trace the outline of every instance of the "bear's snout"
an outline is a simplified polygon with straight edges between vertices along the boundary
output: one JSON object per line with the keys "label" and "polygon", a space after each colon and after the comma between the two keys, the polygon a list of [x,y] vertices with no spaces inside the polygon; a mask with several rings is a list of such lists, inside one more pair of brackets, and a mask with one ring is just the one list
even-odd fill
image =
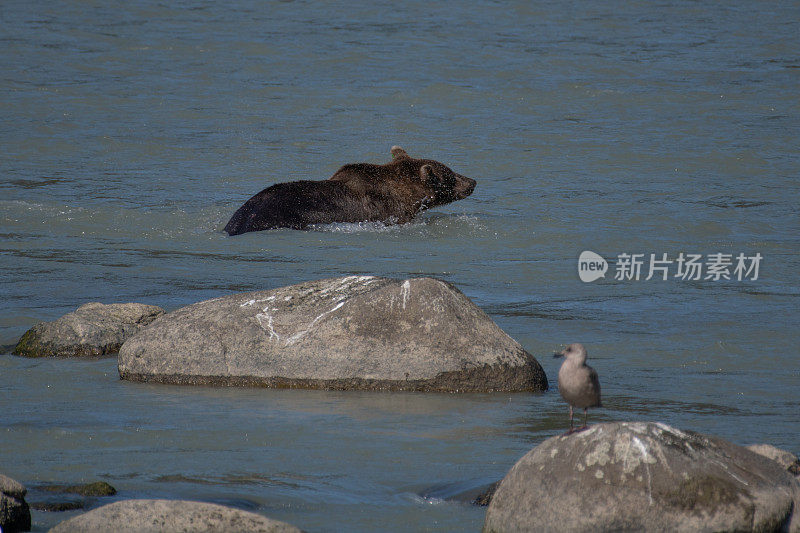
{"label": "bear's snout", "polygon": [[467,177],[456,173],[456,185],[455,190],[457,198],[460,199],[466,198],[467,196],[471,195],[475,188],[476,184],[476,180]]}

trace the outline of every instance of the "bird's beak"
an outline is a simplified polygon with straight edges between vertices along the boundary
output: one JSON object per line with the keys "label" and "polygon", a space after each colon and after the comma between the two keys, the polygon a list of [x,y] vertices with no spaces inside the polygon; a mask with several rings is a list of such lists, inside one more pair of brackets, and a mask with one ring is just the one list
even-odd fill
{"label": "bird's beak", "polygon": [[563,352],[558,352],[554,353],[553,358],[559,358],[564,356],[564,352],[562,351]]}

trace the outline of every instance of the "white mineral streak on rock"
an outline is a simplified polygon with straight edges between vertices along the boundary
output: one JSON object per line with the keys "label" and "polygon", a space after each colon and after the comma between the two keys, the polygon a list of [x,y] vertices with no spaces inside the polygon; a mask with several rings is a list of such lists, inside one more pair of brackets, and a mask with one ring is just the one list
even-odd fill
{"label": "white mineral streak on rock", "polygon": [[[373,276],[348,276],[343,278],[335,280],[319,292],[316,296],[323,297],[333,296],[333,300],[337,302],[333,308],[320,314],[316,317],[303,329],[299,331],[287,339],[284,346],[289,346],[294,344],[308,334],[321,319],[342,307],[351,296],[348,291],[354,286],[359,285],[368,285],[378,280]],[[289,300],[291,296],[284,299]]]}
{"label": "white mineral streak on rock", "polygon": [[[641,434],[647,432],[648,424],[643,422],[632,422],[627,424],[628,428],[633,432]],[[670,427],[665,425],[665,429]]]}
{"label": "white mineral streak on rock", "polygon": [[729,469],[727,465],[715,459],[710,460],[725,470],[727,474],[743,485],[747,486],[750,484]]}
{"label": "white mineral streak on rock", "polygon": [[[326,287],[321,290],[318,294],[319,296],[324,297],[333,292],[341,292],[351,288],[352,287],[358,285],[368,285],[376,281],[376,278],[372,276],[346,276],[346,277],[334,280]],[[344,295],[343,297],[347,297],[349,295]]]}
{"label": "white mineral streak on rock", "polygon": [[637,437],[633,437],[632,440],[641,455],[642,462],[644,462],[648,480],[648,496],[649,504],[652,506],[654,502],[652,495],[652,479],[649,465],[656,462],[656,460],[650,456],[644,443]]}
{"label": "white mineral streak on rock", "polygon": [[682,439],[688,439],[690,438],[687,434],[680,430],[658,421],[655,425],[664,431],[678,436]]}
{"label": "white mineral streak on rock", "polygon": [[[258,313],[254,316],[260,327],[269,333],[269,338],[270,340],[274,339],[279,341],[280,337],[273,327],[273,317],[270,311],[269,305],[263,307],[262,312]],[[266,298],[258,299],[251,299],[241,304],[240,305],[240,309],[275,300],[276,296],[273,295]]]}
{"label": "white mineral streak on rock", "polygon": [[293,335],[286,340],[285,347],[293,344],[299,340],[304,336],[310,332],[318,321],[342,307],[345,303],[344,301],[340,301],[331,309],[327,311],[322,313],[312,320],[312,322],[304,329]]}
{"label": "white mineral streak on rock", "polygon": [[260,299],[252,299],[240,304],[240,308],[242,308],[265,302],[272,301],[276,298],[275,297],[274,295],[266,298]]}
{"label": "white mineral streak on rock", "polygon": [[[265,306],[261,313],[256,314],[255,317],[259,324],[263,329],[269,333],[269,339],[272,340],[273,338],[277,341],[280,341],[280,336],[275,330],[273,326],[273,317],[270,311],[269,306]],[[266,319],[266,325],[263,323]]]}
{"label": "white mineral streak on rock", "polygon": [[602,433],[602,429],[601,426],[595,425],[586,430],[583,430],[574,434],[575,437],[579,437],[583,439],[590,436],[596,432]]}
{"label": "white mineral streak on rock", "polygon": [[407,303],[410,294],[410,280],[405,280],[401,286],[402,306],[405,311]]}
{"label": "white mineral streak on rock", "polygon": [[632,474],[639,465],[643,462],[647,464],[655,464],[657,460],[649,454],[645,445],[638,437],[632,437],[629,441],[628,439],[617,441],[614,446],[615,458],[617,462],[622,463],[622,469],[624,474]]}
{"label": "white mineral streak on rock", "polygon": [[[316,293],[316,297],[329,298],[338,303],[333,308],[315,317],[307,326],[290,337],[284,343],[285,347],[295,343],[309,333],[321,319],[342,307],[350,297],[349,289],[360,284],[367,285],[378,280],[373,276],[349,276],[334,280]],[[281,336],[276,330],[274,325],[275,313],[281,309],[267,305],[254,317],[261,328],[269,334],[269,340],[281,341]],[[258,299],[252,299],[240,304],[242,308],[276,300],[277,295],[272,295],[266,298]],[[282,302],[287,302],[293,299],[293,295],[286,295],[281,297]],[[307,296],[312,292],[308,292],[300,297]]]}

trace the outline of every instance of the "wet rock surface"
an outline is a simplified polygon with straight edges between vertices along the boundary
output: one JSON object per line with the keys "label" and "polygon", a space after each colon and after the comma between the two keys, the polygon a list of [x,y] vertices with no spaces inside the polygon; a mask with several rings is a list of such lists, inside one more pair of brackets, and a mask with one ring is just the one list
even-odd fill
{"label": "wet rock surface", "polygon": [[44,484],[32,486],[29,495],[29,504],[32,509],[50,512],[60,512],[76,510],[91,507],[99,498],[113,496],[117,493],[116,489],[106,482],[98,481],[90,483],[69,485],[63,484]]}
{"label": "wet rock surface", "polygon": [[116,489],[106,482],[99,481],[90,483],[73,485],[60,485],[56,484],[50,485],[43,485],[36,488],[39,490],[54,493],[74,494],[89,497],[112,496],[116,494]]}
{"label": "wet rock surface", "polygon": [[163,314],[164,310],[159,307],[137,303],[107,304],[93,302],[86,304],[54,321],[38,323],[24,334],[13,350],[12,354],[29,357],[98,357],[116,354],[125,340]]}
{"label": "wet rock surface", "polygon": [[7,533],[11,533],[21,531],[29,531],[31,527],[31,519],[30,510],[25,498],[27,491],[23,485],[16,481],[4,475],[0,474],[0,531]]}
{"label": "wet rock surface", "polygon": [[800,531],[800,483],[776,463],[744,448],[718,438],[676,429],[660,423],[625,422],[597,425],[571,435],[550,438],[526,454],[509,472],[499,485],[487,510],[484,531],[735,531]]}
{"label": "wet rock surface", "polygon": [[469,505],[483,506],[488,505],[488,500],[484,501],[494,490],[499,481],[494,483],[487,483],[481,480],[473,479],[467,480],[437,484],[427,487],[418,493],[420,499],[431,504],[436,504],[443,501]]}
{"label": "wet rock surface", "polygon": [[491,484],[485,488],[478,494],[474,498],[471,503],[478,506],[487,506],[490,504],[495,492],[501,481],[496,482]]}
{"label": "wet rock surface", "polygon": [[539,391],[547,389],[547,379],[539,363],[454,286],[431,277],[400,280],[367,276],[351,276],[299,284],[272,290],[238,294],[201,302],[169,313],[127,341],[119,353],[119,371],[122,379],[183,384],[202,384],[296,388],[437,391]]}
{"label": "wet rock surface", "polygon": [[84,532],[88,531],[113,533],[159,531],[180,531],[188,533],[241,531],[279,533],[296,533],[301,530],[288,524],[267,518],[261,515],[219,505],[201,502],[157,500],[127,500],[106,505],[60,523],[49,531],[53,533]]}

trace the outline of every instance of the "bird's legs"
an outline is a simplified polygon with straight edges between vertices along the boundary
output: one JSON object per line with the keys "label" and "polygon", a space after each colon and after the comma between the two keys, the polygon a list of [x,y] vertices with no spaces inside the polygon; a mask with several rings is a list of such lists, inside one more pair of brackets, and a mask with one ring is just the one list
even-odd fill
{"label": "bird's legs", "polygon": [[573,409],[572,405],[569,405],[570,421],[570,426],[569,430],[565,433],[565,435],[569,435],[573,433],[575,431],[573,425]]}
{"label": "bird's legs", "polygon": [[574,418],[574,413],[572,405],[569,405],[570,415],[570,427],[568,431],[563,435],[569,435],[573,433],[582,431],[588,428],[587,419],[588,421],[588,408],[584,408],[584,423],[582,427],[575,429],[573,420]]}

